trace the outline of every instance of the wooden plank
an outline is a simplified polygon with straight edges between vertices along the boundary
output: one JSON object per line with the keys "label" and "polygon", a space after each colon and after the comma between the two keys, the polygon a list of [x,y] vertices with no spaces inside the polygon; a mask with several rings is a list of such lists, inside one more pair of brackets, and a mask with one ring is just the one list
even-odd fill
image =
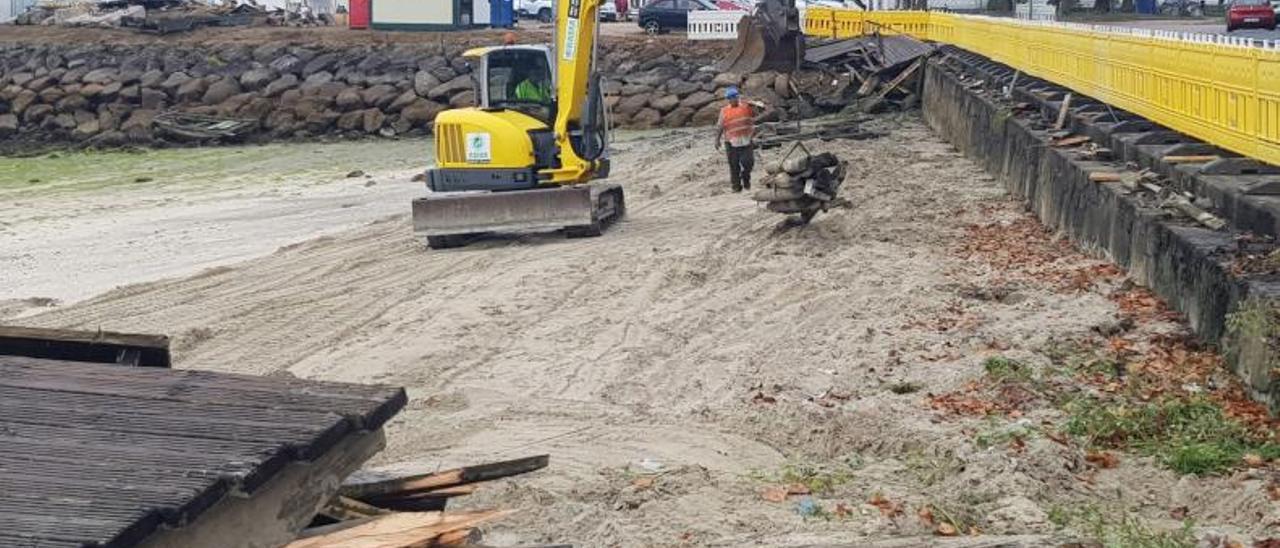
{"label": "wooden plank", "polygon": [[[343,485],[341,491],[342,495],[359,499],[400,495],[477,482],[487,481],[530,472],[546,467],[549,461],[549,455],[540,455],[524,458],[452,469],[435,473],[393,478],[379,478],[377,474],[364,472]],[[368,475],[374,477],[365,479]]]}
{"label": "wooden plank", "polygon": [[1222,157],[1218,155],[1170,155],[1162,157],[1162,161],[1171,164],[1202,163],[1206,163],[1218,160]]}
{"label": "wooden plank", "polygon": [[62,392],[125,396],[137,398],[209,404],[229,403],[267,408],[338,413],[351,420],[360,428],[375,429],[381,426],[408,402],[403,389],[378,385],[342,385],[295,379],[281,379],[276,384],[257,377],[218,374],[199,371],[160,371],[131,368],[104,368],[100,365],[42,360],[22,357],[0,356],[0,386],[39,389]]}
{"label": "wooden plank", "polygon": [[1058,114],[1053,129],[1060,130],[1064,128],[1066,122],[1073,96],[1072,93],[1067,93],[1063,101],[1060,106]]}
{"label": "wooden plank", "polygon": [[1119,182],[1123,180],[1122,174],[1115,172],[1089,172],[1089,180],[1096,183],[1111,182]]}
{"label": "wooden plank", "polygon": [[382,516],[356,526],[298,540],[289,544],[284,548],[328,548],[351,547],[357,543],[362,548],[400,548],[408,546],[430,546],[430,541],[446,533],[473,527],[481,523],[510,513],[495,511],[479,511],[475,512],[442,514],[436,512],[420,513],[396,513]]}
{"label": "wooden plank", "polygon": [[166,368],[170,367],[169,338],[161,335],[130,334],[106,331],[81,331],[0,325],[0,354],[101,363],[119,363],[123,355],[131,353],[131,365]]}
{"label": "wooden plank", "polygon": [[1069,147],[1089,142],[1092,141],[1090,137],[1083,135],[1074,135],[1058,139],[1052,140],[1052,146],[1057,147]]}
{"label": "wooden plank", "polygon": [[924,63],[924,59],[918,59],[905,69],[896,77],[887,84],[881,87],[880,91],[869,101],[862,106],[860,110],[869,111],[883,101],[888,94],[899,86],[917,71]]}

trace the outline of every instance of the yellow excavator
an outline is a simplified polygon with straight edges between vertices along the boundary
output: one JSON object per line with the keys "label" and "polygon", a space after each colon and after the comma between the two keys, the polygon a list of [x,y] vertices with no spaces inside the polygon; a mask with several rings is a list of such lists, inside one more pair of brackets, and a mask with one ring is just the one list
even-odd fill
{"label": "yellow excavator", "polygon": [[561,0],[556,3],[556,31],[552,46],[509,44],[468,50],[464,55],[472,69],[477,106],[439,112],[434,122],[436,166],[427,171],[429,194],[412,202],[414,234],[425,238],[429,247],[437,249],[466,245],[474,236],[486,233],[564,229],[570,237],[596,236],[626,212],[622,185],[596,181],[608,176],[609,119],[595,65],[599,0]]}

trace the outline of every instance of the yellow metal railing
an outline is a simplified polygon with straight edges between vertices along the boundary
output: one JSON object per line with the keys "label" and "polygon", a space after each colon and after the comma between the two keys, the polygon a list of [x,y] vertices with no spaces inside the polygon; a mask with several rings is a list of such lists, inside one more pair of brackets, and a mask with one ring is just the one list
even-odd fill
{"label": "yellow metal railing", "polygon": [[805,34],[816,37],[847,38],[875,32],[908,34],[914,37],[952,44],[1144,117],[1156,123],[1235,152],[1280,166],[1280,47],[1254,47],[1229,38],[1193,39],[1174,34],[1130,29],[1114,29],[1062,23],[1039,22],[935,12],[901,11],[861,11],[832,8],[811,8],[805,11]]}

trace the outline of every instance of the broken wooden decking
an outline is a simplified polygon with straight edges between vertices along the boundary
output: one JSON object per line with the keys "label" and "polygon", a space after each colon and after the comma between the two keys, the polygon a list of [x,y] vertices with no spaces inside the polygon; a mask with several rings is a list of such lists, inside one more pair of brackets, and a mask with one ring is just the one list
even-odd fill
{"label": "broken wooden decking", "polygon": [[248,497],[291,464],[318,461],[336,447],[369,432],[375,432],[407,403],[405,392],[399,388],[319,382],[286,377],[258,377],[197,371],[129,367],[0,355],[0,515],[0,546],[135,546],[163,528],[189,526],[219,501]]}

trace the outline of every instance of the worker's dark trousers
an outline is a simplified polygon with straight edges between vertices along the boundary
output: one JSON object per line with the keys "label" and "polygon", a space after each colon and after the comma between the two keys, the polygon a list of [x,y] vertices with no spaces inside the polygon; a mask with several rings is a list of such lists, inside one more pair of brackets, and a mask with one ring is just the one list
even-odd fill
{"label": "worker's dark trousers", "polygon": [[751,174],[754,164],[753,145],[738,147],[726,144],[726,152],[730,169],[730,180],[732,188],[736,193],[744,188],[750,189]]}

